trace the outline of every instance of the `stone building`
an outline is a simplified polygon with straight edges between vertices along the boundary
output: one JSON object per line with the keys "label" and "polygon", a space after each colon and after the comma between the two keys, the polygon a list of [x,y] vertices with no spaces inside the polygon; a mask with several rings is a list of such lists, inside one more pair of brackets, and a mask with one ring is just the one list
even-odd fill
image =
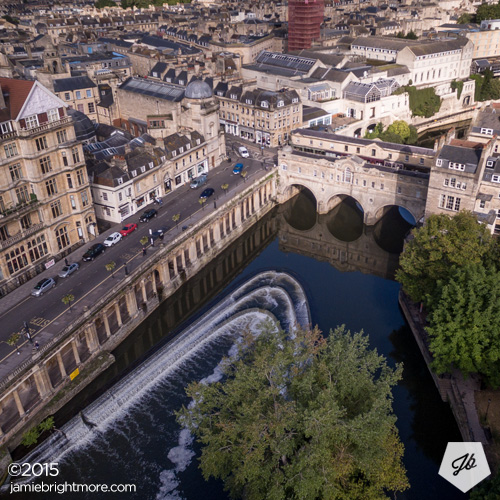
{"label": "stone building", "polygon": [[286,143],[292,130],[302,124],[302,105],[298,93],[294,90],[270,91],[256,88],[251,89],[240,86],[233,86],[224,92],[222,86],[215,89],[215,93],[220,102],[220,122],[225,128],[226,133],[249,140],[266,147],[276,147]]}
{"label": "stone building", "polygon": [[54,93],[71,107],[87,115],[92,120],[97,122],[98,116],[96,107],[98,100],[97,85],[87,76],[72,77],[54,80]]}
{"label": "stone building", "polygon": [[0,293],[6,293],[52,265],[54,260],[70,253],[75,247],[95,237],[96,233],[94,212],[81,143],[76,138],[73,120],[67,113],[67,105],[37,82],[0,78],[0,136],[2,143],[0,154],[2,168],[0,172]]}

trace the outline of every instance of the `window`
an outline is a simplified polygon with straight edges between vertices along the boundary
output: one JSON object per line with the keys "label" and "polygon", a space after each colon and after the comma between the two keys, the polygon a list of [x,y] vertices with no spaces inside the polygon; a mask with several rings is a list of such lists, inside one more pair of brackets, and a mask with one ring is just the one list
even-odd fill
{"label": "window", "polygon": [[48,250],[44,235],[41,235],[29,241],[28,242],[28,249],[31,262],[33,262],[39,259],[45,255],[48,254]]}
{"label": "window", "polygon": [[84,113],[84,105],[82,104],[78,104],[77,106],[77,110],[82,113]]}
{"label": "window", "polygon": [[58,192],[57,187],[56,179],[51,179],[51,180],[45,182],[47,194],[49,196],[51,196],[57,193]]}
{"label": "window", "polygon": [[40,158],[39,162],[42,173],[42,174],[46,174],[52,170],[50,156],[45,156],[47,157]]}
{"label": "window", "polygon": [[92,96],[92,90],[88,89],[86,91],[86,96],[87,98],[91,98]]}
{"label": "window", "polygon": [[377,150],[373,149],[371,151],[372,156],[376,156],[376,151]]}
{"label": "window", "polygon": [[54,122],[59,120],[59,114],[58,109],[50,109],[47,114],[49,123],[50,122]]}
{"label": "window", "polygon": [[442,166],[442,159],[437,159],[436,161],[436,165],[438,166]]}
{"label": "window", "polygon": [[453,169],[463,171],[465,170],[465,165],[463,164],[452,162],[450,162],[448,167],[451,169]]}
{"label": "window", "polygon": [[7,122],[0,123],[0,132],[3,134],[7,134],[13,131],[11,121]]}
{"label": "window", "polygon": [[405,155],[405,161],[409,161],[409,155]]}
{"label": "window", "polygon": [[95,113],[95,104],[91,102],[92,103],[88,103],[88,110],[89,114]]}
{"label": "window", "polygon": [[489,168],[493,168],[494,166],[494,161],[492,160],[488,160],[486,163],[486,167]]}
{"label": "window", "polygon": [[[80,186],[84,184],[85,182],[85,178],[83,169],[79,169],[78,171],[77,169],[77,181]],[[120,177],[119,181],[120,181],[124,182],[123,181]]]}
{"label": "window", "polygon": [[38,127],[39,124],[37,115],[31,115],[25,119],[26,123],[26,127],[27,129],[31,129],[37,127]]}
{"label": "window", "polygon": [[73,162],[75,163],[79,163],[80,161],[79,152],[78,147],[76,147],[72,149]]}
{"label": "window", "polygon": [[63,214],[63,213],[60,200],[58,200],[50,204],[52,215],[53,219],[57,218]]}
{"label": "window", "polygon": [[37,138],[35,141],[38,152],[39,151],[49,148],[48,147],[46,136],[42,136],[44,137]]}
{"label": "window", "polygon": [[448,210],[459,211],[461,203],[461,198],[452,196],[448,196],[444,194],[441,194],[440,197],[439,202],[439,206],[440,208],[444,208]]}
{"label": "window", "polygon": [[103,200],[108,201],[108,196],[106,192],[103,192],[102,194]]}
{"label": "window", "polygon": [[82,203],[83,207],[87,206],[89,203],[88,196],[86,191],[83,191],[81,194]]}
{"label": "window", "polygon": [[420,158],[419,162],[422,166],[424,163],[424,158]]}
{"label": "window", "polygon": [[78,208],[76,207],[76,203],[74,195],[70,195],[70,202],[72,209],[76,210],[74,209]]}
{"label": "window", "polygon": [[58,246],[59,250],[61,250],[69,245],[69,238],[67,232],[67,227],[65,226],[55,231]]}
{"label": "window", "polygon": [[61,144],[67,142],[67,137],[66,130],[62,130],[57,132],[57,140],[59,144]]}
{"label": "window", "polygon": [[69,92],[66,92],[64,95],[65,100],[67,101],[71,100],[71,97]]}
{"label": "window", "polygon": [[67,173],[69,174],[66,174],[67,182],[69,190],[70,189],[74,188],[73,187],[73,183],[72,179],[71,174]]}
{"label": "window", "polygon": [[18,164],[10,165],[9,168],[10,175],[13,182],[20,180],[23,176],[21,168],[21,166],[18,162]]}
{"label": "window", "polygon": [[24,245],[21,246],[7,253],[6,257],[7,263],[7,267],[10,274],[12,274],[27,266],[28,265],[28,261]]}
{"label": "window", "polygon": [[23,203],[27,203],[29,199],[28,190],[26,185],[16,188],[16,194],[18,201],[18,203],[22,204]]}
{"label": "window", "polygon": [[500,183],[500,175],[493,175],[492,178],[492,182],[499,183]]}
{"label": "window", "polygon": [[5,154],[7,158],[10,158],[17,155],[18,154],[17,147],[15,143],[11,143],[4,146]]}
{"label": "window", "polygon": [[344,148],[345,152],[348,152],[349,146],[347,145],[346,144]]}
{"label": "window", "polygon": [[80,99],[82,98],[81,91],[76,91],[76,99]]}
{"label": "window", "polygon": [[484,209],[485,207],[485,200],[480,200],[479,208]]}

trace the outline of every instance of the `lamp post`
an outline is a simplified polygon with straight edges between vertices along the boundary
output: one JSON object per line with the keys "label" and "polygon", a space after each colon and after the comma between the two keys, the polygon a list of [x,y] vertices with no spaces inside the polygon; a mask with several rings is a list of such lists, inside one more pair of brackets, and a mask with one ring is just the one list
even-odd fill
{"label": "lamp post", "polygon": [[488,403],[486,412],[485,417],[486,422],[487,420],[488,414],[491,401],[491,398],[488,398]]}

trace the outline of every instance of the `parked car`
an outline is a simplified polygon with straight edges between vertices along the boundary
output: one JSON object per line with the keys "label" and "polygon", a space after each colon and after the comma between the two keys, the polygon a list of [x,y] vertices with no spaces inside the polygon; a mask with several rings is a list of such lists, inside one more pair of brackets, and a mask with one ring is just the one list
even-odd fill
{"label": "parked car", "polygon": [[214,194],[214,189],[212,188],[207,188],[201,193],[199,198],[201,199],[206,198],[204,199],[208,198]]}
{"label": "parked car", "polygon": [[160,238],[165,235],[165,234],[168,230],[168,228],[164,227],[162,227],[152,232],[151,237],[155,240],[158,238]]}
{"label": "parked car", "polygon": [[145,211],[141,216],[139,220],[141,222],[147,222],[152,219],[152,218],[157,216],[158,211],[154,209],[150,209],[150,210]]}
{"label": "parked car", "polygon": [[249,153],[246,147],[242,146],[238,148],[238,151],[241,157],[243,158],[247,158],[249,157]]}
{"label": "parked car", "polygon": [[122,236],[119,232],[115,232],[111,234],[104,240],[103,244],[108,247],[110,247],[116,244],[121,241],[122,237]]}
{"label": "parked car", "polygon": [[99,243],[92,245],[84,254],[82,258],[83,261],[92,261],[96,257],[105,251],[105,247],[102,243]]}
{"label": "parked car", "polygon": [[72,263],[68,265],[63,267],[63,269],[58,273],[59,277],[64,278],[65,278],[71,275],[71,274],[79,269],[79,264],[77,263]]}
{"label": "parked car", "polygon": [[136,230],[138,226],[137,225],[136,223],[131,223],[126,225],[119,231],[122,236],[125,236],[131,233]]}
{"label": "parked car", "polygon": [[207,182],[207,175],[205,174],[203,174],[192,180],[190,187],[193,189],[197,188],[201,186]]}
{"label": "parked car", "polygon": [[233,174],[240,174],[242,171],[244,167],[245,166],[241,163],[237,163],[233,168]]}
{"label": "parked car", "polygon": [[38,282],[36,286],[34,288],[31,293],[32,296],[36,296],[37,297],[41,296],[47,291],[56,286],[56,281],[52,278],[45,278]]}

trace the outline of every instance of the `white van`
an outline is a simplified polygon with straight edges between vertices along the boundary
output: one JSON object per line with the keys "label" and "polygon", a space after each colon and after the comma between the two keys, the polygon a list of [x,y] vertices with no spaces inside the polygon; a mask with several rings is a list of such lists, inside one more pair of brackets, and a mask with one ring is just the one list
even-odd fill
{"label": "white van", "polygon": [[238,148],[238,151],[241,157],[243,158],[247,158],[249,157],[249,153],[246,147],[242,146]]}

